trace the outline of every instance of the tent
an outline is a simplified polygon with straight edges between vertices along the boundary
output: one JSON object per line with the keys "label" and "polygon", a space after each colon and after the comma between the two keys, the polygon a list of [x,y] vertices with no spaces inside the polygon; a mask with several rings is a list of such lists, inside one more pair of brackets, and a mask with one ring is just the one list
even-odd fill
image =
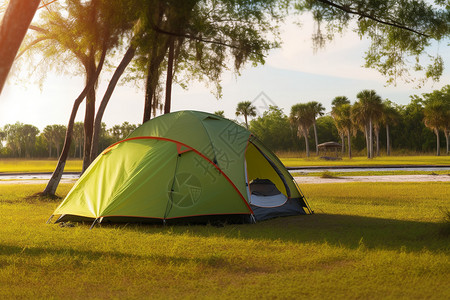
{"label": "tent", "polygon": [[304,197],[290,174],[277,157],[246,129],[232,121],[212,114],[195,111],[179,111],[154,118],[145,123],[130,134],[127,138],[112,145],[101,153],[79,179],[63,201],[56,209],[53,215],[61,215],[56,222],[69,221],[93,221],[93,226],[97,222],[171,222],[179,220],[190,222],[220,220],[232,222],[252,222],[276,217],[312,213]]}

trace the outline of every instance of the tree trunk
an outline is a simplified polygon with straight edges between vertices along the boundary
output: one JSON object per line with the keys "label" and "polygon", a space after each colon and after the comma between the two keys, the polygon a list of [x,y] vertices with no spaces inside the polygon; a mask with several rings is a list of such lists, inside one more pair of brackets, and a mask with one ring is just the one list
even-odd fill
{"label": "tree trunk", "polygon": [[444,128],[444,133],[446,140],[446,153],[448,156],[449,152],[449,131],[445,129]]}
{"label": "tree trunk", "polygon": [[96,115],[94,123],[94,130],[92,140],[91,152],[91,156],[90,160],[91,162],[95,159],[98,154],[99,134],[100,136],[102,118],[107,105],[110,99],[118,81],[126,68],[131,61],[135,54],[135,48],[132,44],[128,49],[114,73],[111,79],[107,89],[101,102]]}
{"label": "tree trunk", "polygon": [[248,123],[247,118],[247,114],[244,114],[245,124],[246,124],[246,128],[248,131]]}
{"label": "tree trunk", "polygon": [[366,124],[364,128],[364,132],[366,144],[367,154],[367,158],[370,158],[370,154],[369,137],[369,132],[367,124]]}
{"label": "tree trunk", "polygon": [[373,157],[373,133],[372,118],[369,118],[369,158],[372,159]]}
{"label": "tree trunk", "polygon": [[65,140],[62,152],[59,158],[58,163],[46,187],[42,193],[44,195],[54,195],[61,179],[64,169],[65,165],[70,149],[72,138],[73,128],[77,112],[80,105],[86,96],[89,90],[93,89],[95,85],[101,71],[105,59],[106,53],[106,49],[102,53],[96,72],[94,77],[90,79],[86,86],[75,101],[73,107],[69,120],[66,132]]}
{"label": "tree trunk", "polygon": [[318,142],[318,138],[317,133],[316,122],[314,118],[313,126],[315,141],[315,145],[316,153],[317,157],[319,155]]}
{"label": "tree trunk", "polygon": [[302,130],[305,141],[306,155],[309,159],[310,156],[309,147],[309,142],[307,132],[304,130]]}
{"label": "tree trunk", "polygon": [[170,41],[168,59],[167,75],[166,80],[166,93],[164,109],[164,114],[170,113],[171,107],[171,95],[172,87],[173,75],[174,53],[174,44],[175,40],[173,36],[172,38],[171,36]]}
{"label": "tree trunk", "polygon": [[10,1],[4,15],[0,28],[0,95],[19,48],[38,7],[40,0],[16,0],[14,1]]}
{"label": "tree trunk", "polygon": [[[92,142],[93,130],[95,114],[95,84],[88,92],[86,96],[86,108],[84,122],[84,140],[83,161],[82,174],[89,167],[90,163],[91,155],[90,156]],[[95,61],[92,55],[89,65],[86,69],[86,82],[88,82],[95,77]],[[98,78],[98,77],[94,79],[96,83]]]}
{"label": "tree trunk", "polygon": [[90,88],[90,85],[85,87],[85,88],[75,101],[72,110],[66,132],[65,140],[62,152],[57,165],[46,187],[42,193],[44,195],[54,195],[61,179],[69,152],[72,138],[73,126],[78,108],[84,99],[87,93],[88,88]]}
{"label": "tree trunk", "polygon": [[390,138],[389,133],[390,135],[389,128],[389,124],[386,124],[386,146],[387,156],[390,156],[390,149],[391,151],[390,142]]}
{"label": "tree trunk", "polygon": [[378,127],[375,129],[376,145],[376,156],[378,157],[380,152],[379,141],[379,134],[380,130]]}
{"label": "tree trunk", "polygon": [[352,157],[351,142],[351,136],[349,131],[347,135],[348,149],[348,155],[351,160]]}
{"label": "tree trunk", "polygon": [[56,147],[57,157],[59,157],[60,153],[60,144],[58,143],[57,142]]}
{"label": "tree trunk", "polygon": [[345,137],[344,133],[340,133],[341,143],[341,153],[343,154],[345,151]]}
{"label": "tree trunk", "polygon": [[437,150],[436,155],[439,156],[440,156],[440,144],[439,131],[440,130],[436,129],[434,130],[437,138]]}

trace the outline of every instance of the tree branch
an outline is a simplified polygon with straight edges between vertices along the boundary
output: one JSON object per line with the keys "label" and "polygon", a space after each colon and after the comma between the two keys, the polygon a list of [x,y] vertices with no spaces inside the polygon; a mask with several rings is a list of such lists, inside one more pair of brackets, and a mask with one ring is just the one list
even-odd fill
{"label": "tree branch", "polygon": [[[199,41],[201,42],[219,45],[239,50],[241,50],[241,47],[216,40],[208,40],[201,37],[185,33],[179,33],[167,31],[155,25],[152,25],[152,27],[155,31],[159,33],[164,34],[171,36],[187,38],[193,40]],[[260,55],[260,54],[254,51],[249,52],[251,53]]]}
{"label": "tree branch", "polygon": [[426,38],[430,37],[429,35],[424,33],[408,27],[405,25],[398,23],[395,21],[385,21],[372,15],[370,15],[363,11],[351,9],[349,6],[344,6],[333,2],[328,0],[315,0],[317,1],[331,6],[348,13],[351,14],[357,15],[361,17],[367,18],[376,22],[386,25],[398,28],[412,32],[421,36],[428,37]]}

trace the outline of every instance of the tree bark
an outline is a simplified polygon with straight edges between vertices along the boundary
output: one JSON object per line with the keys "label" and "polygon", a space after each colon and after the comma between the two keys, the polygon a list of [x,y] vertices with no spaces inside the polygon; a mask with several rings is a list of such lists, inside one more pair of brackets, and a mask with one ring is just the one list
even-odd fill
{"label": "tree bark", "polygon": [[315,141],[316,156],[317,155],[319,155],[318,142],[318,138],[317,133],[316,122],[314,118],[313,126]]}
{"label": "tree bark", "polygon": [[20,46],[30,24],[34,16],[40,2],[40,0],[17,0],[13,1],[10,1],[4,15],[2,23],[0,27],[0,95],[4,85],[17,53]]}
{"label": "tree bark", "polygon": [[352,157],[351,141],[351,136],[349,131],[347,135],[348,149],[348,155],[351,160]]}
{"label": "tree bark", "polygon": [[366,123],[364,130],[365,139],[366,143],[367,154],[367,158],[370,158],[370,154],[369,137],[369,132],[367,124]]}
{"label": "tree bark", "polygon": [[304,130],[302,130],[305,141],[306,155],[309,159],[310,156],[309,147],[309,142],[307,132]]}
{"label": "tree bark", "polygon": [[344,133],[340,133],[341,143],[341,153],[343,154],[345,151],[345,137]]}
{"label": "tree bark", "polygon": [[446,153],[448,156],[449,152],[449,132],[450,131],[446,130],[444,132],[446,140]]}
{"label": "tree bark", "polygon": [[440,144],[439,131],[440,130],[436,129],[434,130],[437,138],[437,150],[436,155],[439,156],[440,156]]}
{"label": "tree bark", "polygon": [[373,131],[375,131],[376,145],[376,156],[378,157],[380,152],[379,141],[379,133],[380,129],[378,127]]}
{"label": "tree bark", "polygon": [[369,158],[372,159],[373,157],[373,131],[372,118],[369,118]]}
{"label": "tree bark", "polygon": [[389,124],[386,124],[386,146],[387,156],[390,156],[390,149],[391,151],[390,142],[390,138],[389,133],[390,135],[389,128]]}
{"label": "tree bark", "polygon": [[168,58],[167,76],[166,79],[166,93],[164,109],[164,114],[170,113],[171,109],[171,96],[173,77],[174,52],[174,43],[175,41],[174,37],[170,37],[169,51]]}
{"label": "tree bark", "polygon": [[95,159],[98,154],[98,149],[99,139],[101,128],[101,123],[104,112],[109,101],[116,86],[118,81],[126,68],[131,61],[135,54],[135,48],[132,44],[128,49],[114,73],[111,79],[107,89],[101,102],[96,115],[94,123],[94,130],[92,140],[91,152],[91,156],[90,160],[91,162]]}
{"label": "tree bark", "polygon": [[64,145],[56,167],[46,187],[42,193],[42,195],[54,195],[61,179],[64,169],[65,165],[70,149],[72,138],[73,128],[77,112],[80,105],[86,96],[89,90],[93,89],[96,83],[102,68],[105,59],[106,53],[106,49],[104,49],[101,56],[94,78],[93,76],[75,101],[73,107],[69,120],[66,132]]}
{"label": "tree bark", "polygon": [[[89,167],[90,163],[91,155],[90,156],[92,142],[94,121],[95,115],[95,87],[98,77],[94,80],[95,84],[87,93],[86,98],[86,108],[84,122],[84,142],[83,159],[82,174]],[[88,82],[95,77],[95,69],[96,71],[95,63],[95,59],[92,55],[86,69],[86,82]]]}

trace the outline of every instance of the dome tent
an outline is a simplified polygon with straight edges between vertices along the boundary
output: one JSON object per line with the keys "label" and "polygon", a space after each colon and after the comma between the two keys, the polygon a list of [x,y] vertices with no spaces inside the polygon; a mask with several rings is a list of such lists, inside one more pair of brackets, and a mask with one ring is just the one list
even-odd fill
{"label": "dome tent", "polygon": [[[227,119],[207,113],[195,111],[179,111],[154,118],[145,123],[134,131],[125,139],[112,145],[102,152],[80,178],[52,215],[61,215],[56,222],[67,221],[94,221],[93,225],[97,222],[165,222],[179,220],[190,221],[222,219],[229,221],[249,222],[282,216],[305,214],[304,208],[311,213],[304,197],[290,174],[276,156],[246,129]],[[265,179],[275,186],[276,191],[266,195],[251,190],[253,182],[257,179]]]}

